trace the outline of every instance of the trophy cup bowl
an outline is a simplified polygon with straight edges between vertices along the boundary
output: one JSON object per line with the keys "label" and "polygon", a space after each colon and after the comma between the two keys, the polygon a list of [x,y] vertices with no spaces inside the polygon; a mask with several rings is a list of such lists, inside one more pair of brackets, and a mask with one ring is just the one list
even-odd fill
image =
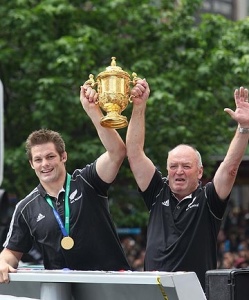
{"label": "trophy cup bowl", "polygon": [[104,71],[98,74],[96,78],[96,82],[94,81],[94,77],[91,73],[89,76],[89,81],[92,87],[97,85],[98,99],[96,103],[100,106],[102,110],[106,112],[106,115],[101,118],[100,124],[104,127],[118,129],[126,127],[128,123],[126,116],[121,115],[122,111],[126,108],[130,100],[131,103],[130,88],[130,83],[133,82],[135,84],[137,77],[136,73],[132,73],[133,79],[131,82],[130,76],[127,72],[123,71],[121,67],[116,66],[116,58],[112,57],[111,65]]}

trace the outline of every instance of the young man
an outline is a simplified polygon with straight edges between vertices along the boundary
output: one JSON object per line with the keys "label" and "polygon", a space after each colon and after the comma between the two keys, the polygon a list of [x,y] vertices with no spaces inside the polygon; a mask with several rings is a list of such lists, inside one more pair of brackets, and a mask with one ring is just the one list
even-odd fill
{"label": "young man", "polygon": [[12,218],[8,235],[4,244],[4,248],[0,255],[0,282],[9,282],[8,272],[15,272],[22,255],[30,250],[34,244],[38,246],[42,254],[45,269],[59,269],[68,268],[74,270],[126,270],[130,268],[126,259],[108,209],[108,189],[115,178],[126,154],[125,144],[115,129],[101,127],[100,122],[103,113],[95,103],[98,96],[95,90],[91,88],[87,83],[81,87],[80,98],[83,108],[91,119],[106,150],[97,160],[81,169],[76,170],[71,174],[67,173],[65,165],[67,158],[64,142],[60,134],[51,130],[43,129],[31,133],[26,142],[26,150],[30,164],[39,179],[40,183],[33,191],[17,204]]}
{"label": "young man", "polygon": [[144,152],[146,102],[149,95],[149,86],[145,80],[139,80],[133,90],[133,110],[127,133],[126,142],[127,154],[130,166],[146,205],[150,213],[147,236],[147,243],[145,261],[145,270],[150,271],[154,270],[171,272],[178,271],[195,271],[204,289],[205,285],[205,275],[206,271],[217,267],[216,249],[217,237],[223,215],[227,204],[228,198],[233,186],[239,166],[247,146],[249,137],[249,115],[248,90],[242,87],[234,93],[236,108],[235,112],[228,108],[224,109],[238,123],[238,127],[223,162],[219,166],[212,181],[204,186],[200,182],[203,172],[203,168],[199,151],[188,145],[179,145],[168,153],[167,166],[168,175],[165,179]]}

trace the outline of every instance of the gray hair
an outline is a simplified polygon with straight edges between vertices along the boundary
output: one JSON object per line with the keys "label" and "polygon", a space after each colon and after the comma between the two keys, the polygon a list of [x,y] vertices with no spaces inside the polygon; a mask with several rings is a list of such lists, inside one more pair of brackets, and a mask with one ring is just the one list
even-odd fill
{"label": "gray hair", "polygon": [[199,151],[194,147],[188,144],[180,144],[178,145],[172,149],[168,151],[168,156],[170,153],[171,152],[179,147],[184,146],[188,147],[194,150],[196,154],[197,157],[198,167],[203,167],[201,155]]}

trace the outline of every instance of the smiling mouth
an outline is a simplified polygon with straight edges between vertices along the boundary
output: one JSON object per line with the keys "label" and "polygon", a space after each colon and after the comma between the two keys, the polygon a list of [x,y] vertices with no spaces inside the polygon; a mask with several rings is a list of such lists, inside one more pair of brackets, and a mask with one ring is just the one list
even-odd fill
{"label": "smiling mouth", "polygon": [[43,174],[48,174],[52,172],[54,170],[50,169],[52,170],[44,170],[40,172]]}

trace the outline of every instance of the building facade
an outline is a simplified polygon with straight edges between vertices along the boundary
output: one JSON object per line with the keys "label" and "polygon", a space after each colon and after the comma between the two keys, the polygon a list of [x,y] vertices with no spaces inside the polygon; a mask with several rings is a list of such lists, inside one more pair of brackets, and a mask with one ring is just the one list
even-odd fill
{"label": "building facade", "polygon": [[249,0],[203,0],[203,5],[202,12],[218,13],[222,15],[223,15],[229,19],[234,20],[234,21],[246,18],[249,14]]}

